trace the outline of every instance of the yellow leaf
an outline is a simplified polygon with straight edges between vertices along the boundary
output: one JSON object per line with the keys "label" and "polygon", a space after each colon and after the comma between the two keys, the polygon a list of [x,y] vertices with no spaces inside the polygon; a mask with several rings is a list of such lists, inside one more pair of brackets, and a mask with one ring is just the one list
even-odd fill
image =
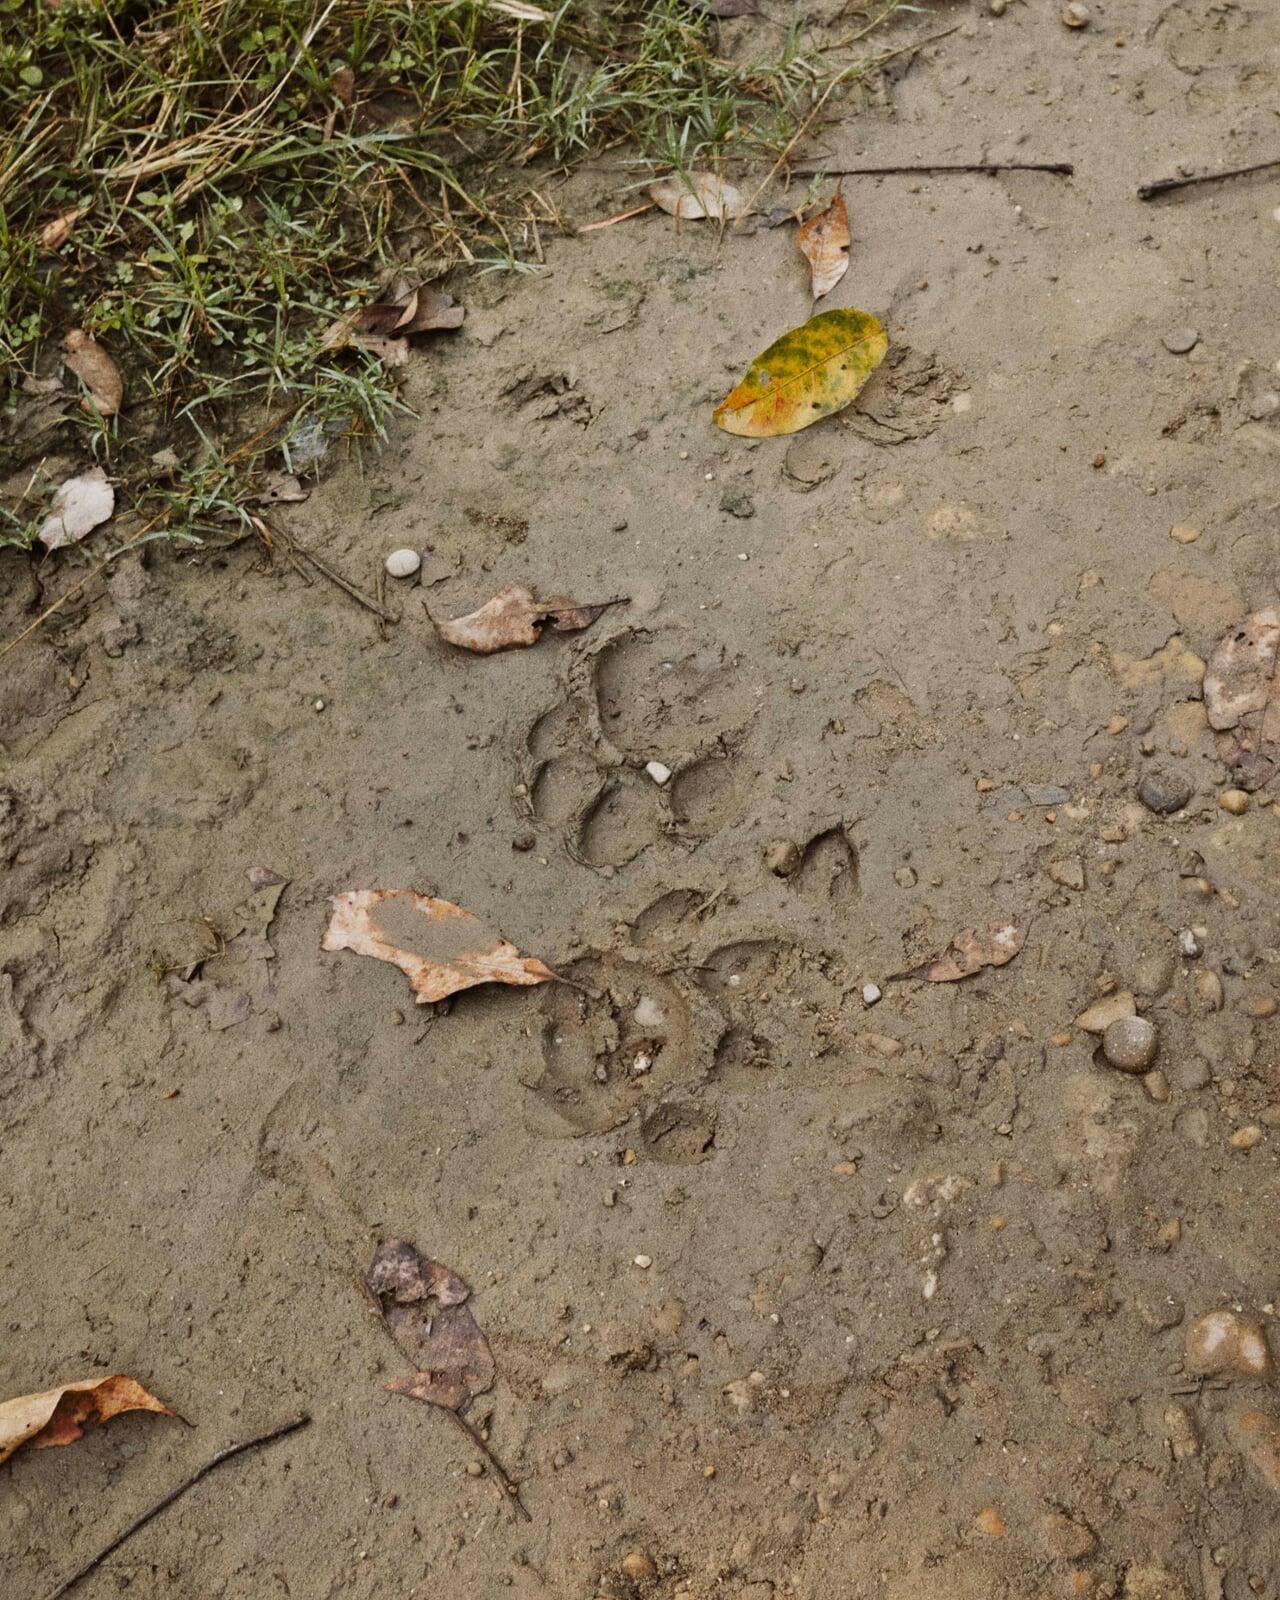
{"label": "yellow leaf", "polygon": [[725,431],[745,437],[769,437],[793,433],[847,406],[856,396],[886,353],[888,342],[878,319],[867,313],[849,308],[824,312],[782,336],[752,362],[745,378],[713,412],[713,421]]}

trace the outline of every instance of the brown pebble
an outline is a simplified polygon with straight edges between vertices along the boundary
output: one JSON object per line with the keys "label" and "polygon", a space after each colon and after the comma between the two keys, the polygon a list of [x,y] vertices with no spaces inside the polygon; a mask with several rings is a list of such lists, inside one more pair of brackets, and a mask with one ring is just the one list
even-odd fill
{"label": "brown pebble", "polygon": [[1166,1434],[1175,1460],[1181,1460],[1196,1456],[1200,1449],[1200,1442],[1194,1416],[1185,1406],[1174,1404],[1166,1408],[1163,1419]]}
{"label": "brown pebble", "polygon": [[1172,1218],[1163,1223],[1157,1233],[1157,1241],[1164,1248],[1168,1248],[1182,1239],[1182,1225],[1180,1219]]}
{"label": "brown pebble", "polygon": [[1267,1019],[1275,1016],[1280,1008],[1280,1003],[1271,995],[1249,995],[1241,1003],[1242,1009],[1247,1015],[1257,1019]]}
{"label": "brown pebble", "polygon": [[1003,1537],[1007,1530],[1007,1526],[998,1508],[992,1504],[980,1510],[975,1519],[975,1524],[980,1531],[990,1537]]}
{"label": "brown pebble", "polygon": [[1221,980],[1217,973],[1210,968],[1202,968],[1196,974],[1194,985],[1196,995],[1202,1009],[1213,1012],[1222,1011],[1224,1000],[1224,992]]}
{"label": "brown pebble", "polygon": [[468,1462],[466,1469],[468,1476],[473,1478],[477,1478],[483,1475],[484,1469],[481,1463],[477,1461]]}
{"label": "brown pebble", "polygon": [[1050,1043],[1059,1048],[1067,1046],[1072,1042],[1073,1034],[1068,1030],[1062,1030],[1052,1034]]}
{"label": "brown pebble", "polygon": [[1207,1313],[1194,1321],[1186,1331],[1185,1364],[1188,1372],[1198,1375],[1238,1375],[1252,1377],[1270,1377],[1274,1369],[1265,1334],[1260,1324],[1253,1319],[1224,1308]]}
{"label": "brown pebble", "polygon": [[1156,1029],[1148,1019],[1133,1016],[1119,1018],[1109,1026],[1103,1035],[1103,1053],[1108,1063],[1119,1070],[1129,1073],[1145,1073],[1155,1060],[1159,1043]]}
{"label": "brown pebble", "polygon": [[1221,809],[1233,815],[1241,815],[1249,808],[1250,798],[1246,791],[1234,787],[1221,792],[1218,797],[1218,804]]}
{"label": "brown pebble", "polygon": [[636,1582],[650,1581],[658,1576],[657,1563],[645,1552],[638,1550],[630,1550],[621,1558],[620,1569],[625,1576]]}
{"label": "brown pebble", "polygon": [[1106,730],[1111,736],[1116,736],[1127,730],[1130,725],[1129,717],[1122,715],[1115,715],[1108,721]]}
{"label": "brown pebble", "polygon": [[1176,523],[1170,530],[1170,537],[1177,542],[1184,544],[1196,543],[1200,536],[1200,529],[1189,523]]}
{"label": "brown pebble", "polygon": [[1170,1097],[1170,1085],[1164,1072],[1157,1069],[1147,1073],[1143,1079],[1144,1088],[1152,1101],[1159,1103],[1166,1103]]}
{"label": "brown pebble", "polygon": [[763,853],[765,865],[776,876],[787,877],[793,874],[801,863],[801,851],[794,841],[784,838],[775,838],[765,845]]}
{"label": "brown pebble", "polygon": [[832,1174],[839,1177],[851,1177],[856,1176],[858,1168],[855,1162],[841,1161],[834,1164],[831,1169]]}
{"label": "brown pebble", "polygon": [[1234,1442],[1256,1473],[1276,1494],[1280,1494],[1280,1417],[1255,1410],[1243,1410],[1235,1413],[1229,1420],[1229,1429]]}

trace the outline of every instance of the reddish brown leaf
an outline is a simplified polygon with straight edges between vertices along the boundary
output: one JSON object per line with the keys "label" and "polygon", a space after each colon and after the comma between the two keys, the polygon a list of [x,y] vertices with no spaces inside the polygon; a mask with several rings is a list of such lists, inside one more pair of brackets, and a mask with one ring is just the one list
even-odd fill
{"label": "reddish brown leaf", "polygon": [[850,237],[846,207],[842,194],[838,190],[827,207],[801,226],[797,234],[797,244],[810,264],[812,296],[815,300],[830,291],[840,280],[848,269]]}
{"label": "reddish brown leaf", "polygon": [[81,380],[87,391],[81,407],[91,413],[96,412],[104,418],[112,417],[120,411],[124,394],[123,380],[114,360],[93,337],[80,329],[73,329],[63,338],[64,365]]}
{"label": "reddish brown leaf", "polygon": [[986,968],[1003,966],[1014,958],[1023,946],[1026,931],[1013,921],[990,925],[985,931],[966,929],[956,935],[946,951],[932,960],[899,976],[922,979],[933,982],[952,982],[971,977]]}
{"label": "reddish brown leaf", "polygon": [[1271,779],[1280,765],[1280,606],[1272,606],[1249,614],[1218,643],[1207,662],[1203,691],[1208,720],[1215,730],[1234,733],[1227,755],[1244,787],[1259,788]]}
{"label": "reddish brown leaf", "polygon": [[476,611],[459,618],[435,623],[439,636],[456,647],[480,654],[488,654],[511,648],[530,646],[537,642],[543,626],[548,625],[556,632],[578,631],[591,625],[615,600],[585,606],[563,595],[539,602],[530,590],[521,585],[505,585]]}
{"label": "reddish brown leaf", "polygon": [[[556,974],[535,957],[522,956],[513,944],[500,937],[470,948],[456,949],[460,939],[484,939],[483,923],[458,905],[405,890],[356,890],[332,897],[333,914],[321,946],[326,951],[349,950],[394,964],[406,975],[420,1005],[441,1000],[461,990],[491,982],[527,987],[554,979]],[[425,935],[444,933],[450,944],[449,954],[435,959],[398,948],[374,920],[374,911],[387,901],[423,918]]]}
{"label": "reddish brown leaf", "polygon": [[405,365],[409,354],[408,335],[427,331],[457,329],[464,321],[465,311],[446,293],[421,285],[406,290],[391,301],[372,304],[348,313],[331,324],[321,338],[325,349],[353,345],[375,354],[388,368]]}
{"label": "reddish brown leaf", "polygon": [[377,1300],[391,1336],[418,1369],[412,1377],[388,1383],[388,1390],[460,1413],[465,1411],[471,1399],[492,1387],[496,1368],[488,1343],[465,1302],[471,1293],[465,1281],[444,1264],[422,1256],[407,1242],[393,1238],[380,1245],[365,1280],[370,1292]]}
{"label": "reddish brown leaf", "polygon": [[0,1463],[6,1460],[25,1442],[36,1448],[62,1447],[80,1438],[88,1424],[105,1421],[126,1411],[142,1409],[173,1417],[175,1413],[140,1386],[136,1381],[122,1374],[82,1380],[0,1403]]}

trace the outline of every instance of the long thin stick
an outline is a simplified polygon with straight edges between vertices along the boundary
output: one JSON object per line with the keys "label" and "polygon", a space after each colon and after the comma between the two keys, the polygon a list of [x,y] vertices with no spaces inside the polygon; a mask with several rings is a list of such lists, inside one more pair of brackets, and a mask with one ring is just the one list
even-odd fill
{"label": "long thin stick", "polygon": [[221,1464],[250,1449],[268,1444],[308,1424],[311,1420],[309,1414],[303,1413],[269,1431],[231,1446],[219,1452],[138,1517],[96,1554],[62,1582],[48,1595],[47,1600],[58,1600],[95,1569],[123,1543]]}
{"label": "long thin stick", "polygon": [[924,173],[959,173],[996,174],[1007,171],[1021,171],[1042,172],[1065,176],[1074,175],[1074,165],[1064,162],[978,162],[974,163],[928,163],[838,167],[818,166],[792,169],[795,177],[865,175],[886,175]]}
{"label": "long thin stick", "polygon": [[1154,181],[1141,185],[1137,192],[1139,199],[1146,201],[1188,187],[1254,174],[1280,166],[1280,157],[1240,167]]}

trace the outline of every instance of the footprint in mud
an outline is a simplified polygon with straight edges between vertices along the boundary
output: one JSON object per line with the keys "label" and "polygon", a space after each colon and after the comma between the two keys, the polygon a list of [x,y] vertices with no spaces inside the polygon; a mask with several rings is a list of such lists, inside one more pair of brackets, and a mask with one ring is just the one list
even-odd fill
{"label": "footprint in mud", "polygon": [[715,1152],[716,1119],[692,1101],[664,1100],[643,1116],[641,1123],[641,1141],[646,1154],[652,1159],[665,1163],[680,1165],[697,1163],[707,1159]]}
{"label": "footprint in mud", "polygon": [[822,831],[809,840],[803,851],[801,864],[790,881],[799,891],[823,902],[838,906],[845,905],[856,899],[859,892],[858,858],[856,850],[844,824],[839,824]]}
{"label": "footprint in mud", "polygon": [[709,839],[738,820],[744,812],[746,801],[735,776],[735,758],[728,752],[723,750],[702,758],[681,770],[670,784],[670,805],[675,828],[681,834],[698,840]]}
{"label": "footprint in mud", "polygon": [[594,675],[602,733],[620,750],[634,757],[656,758],[671,762],[672,756],[692,755],[707,749],[747,724],[758,702],[743,673],[722,647],[710,645],[694,652],[672,639],[631,633],[607,645],[596,657]]}
{"label": "footprint in mud", "polygon": [[632,938],[636,944],[655,949],[674,949],[686,947],[700,931],[699,919],[709,910],[708,897],[700,891],[692,889],[672,889],[661,895],[642,910],[631,922]]}
{"label": "footprint in mud", "polygon": [[772,1068],[787,1068],[790,1075],[818,1073],[824,1082],[831,1078],[831,1067],[825,1059],[850,1034],[848,993],[825,972],[823,960],[799,947],[771,939],[743,940],[718,948],[697,971],[698,982],[719,1007],[725,1023],[712,1063],[712,1076],[728,1088],[758,1088],[773,1078]]}
{"label": "footprint in mud", "polygon": [[580,814],[566,839],[566,847],[574,858],[593,868],[622,866],[631,861],[664,833],[665,816],[654,786],[626,774],[602,783]]}
{"label": "footprint in mud", "polygon": [[705,1079],[720,1026],[710,1006],[698,994],[675,979],[654,974],[638,963],[591,955],[573,964],[565,974],[572,984],[549,985],[541,994],[541,1066],[523,1080],[534,1098],[529,1118],[535,1130],[552,1137],[605,1132],[627,1121],[636,1110],[673,1091]]}
{"label": "footprint in mud", "polygon": [[733,1091],[758,1087],[764,1075],[770,1072],[774,1065],[772,1048],[768,1041],[743,1028],[731,1027],[725,1033],[717,1046],[711,1071],[712,1080]]}
{"label": "footprint in mud", "polygon": [[549,758],[538,767],[532,782],[528,785],[531,809],[536,821],[562,829],[583,811],[583,794],[589,795],[598,788],[600,781],[598,769],[590,756],[574,752]]}

